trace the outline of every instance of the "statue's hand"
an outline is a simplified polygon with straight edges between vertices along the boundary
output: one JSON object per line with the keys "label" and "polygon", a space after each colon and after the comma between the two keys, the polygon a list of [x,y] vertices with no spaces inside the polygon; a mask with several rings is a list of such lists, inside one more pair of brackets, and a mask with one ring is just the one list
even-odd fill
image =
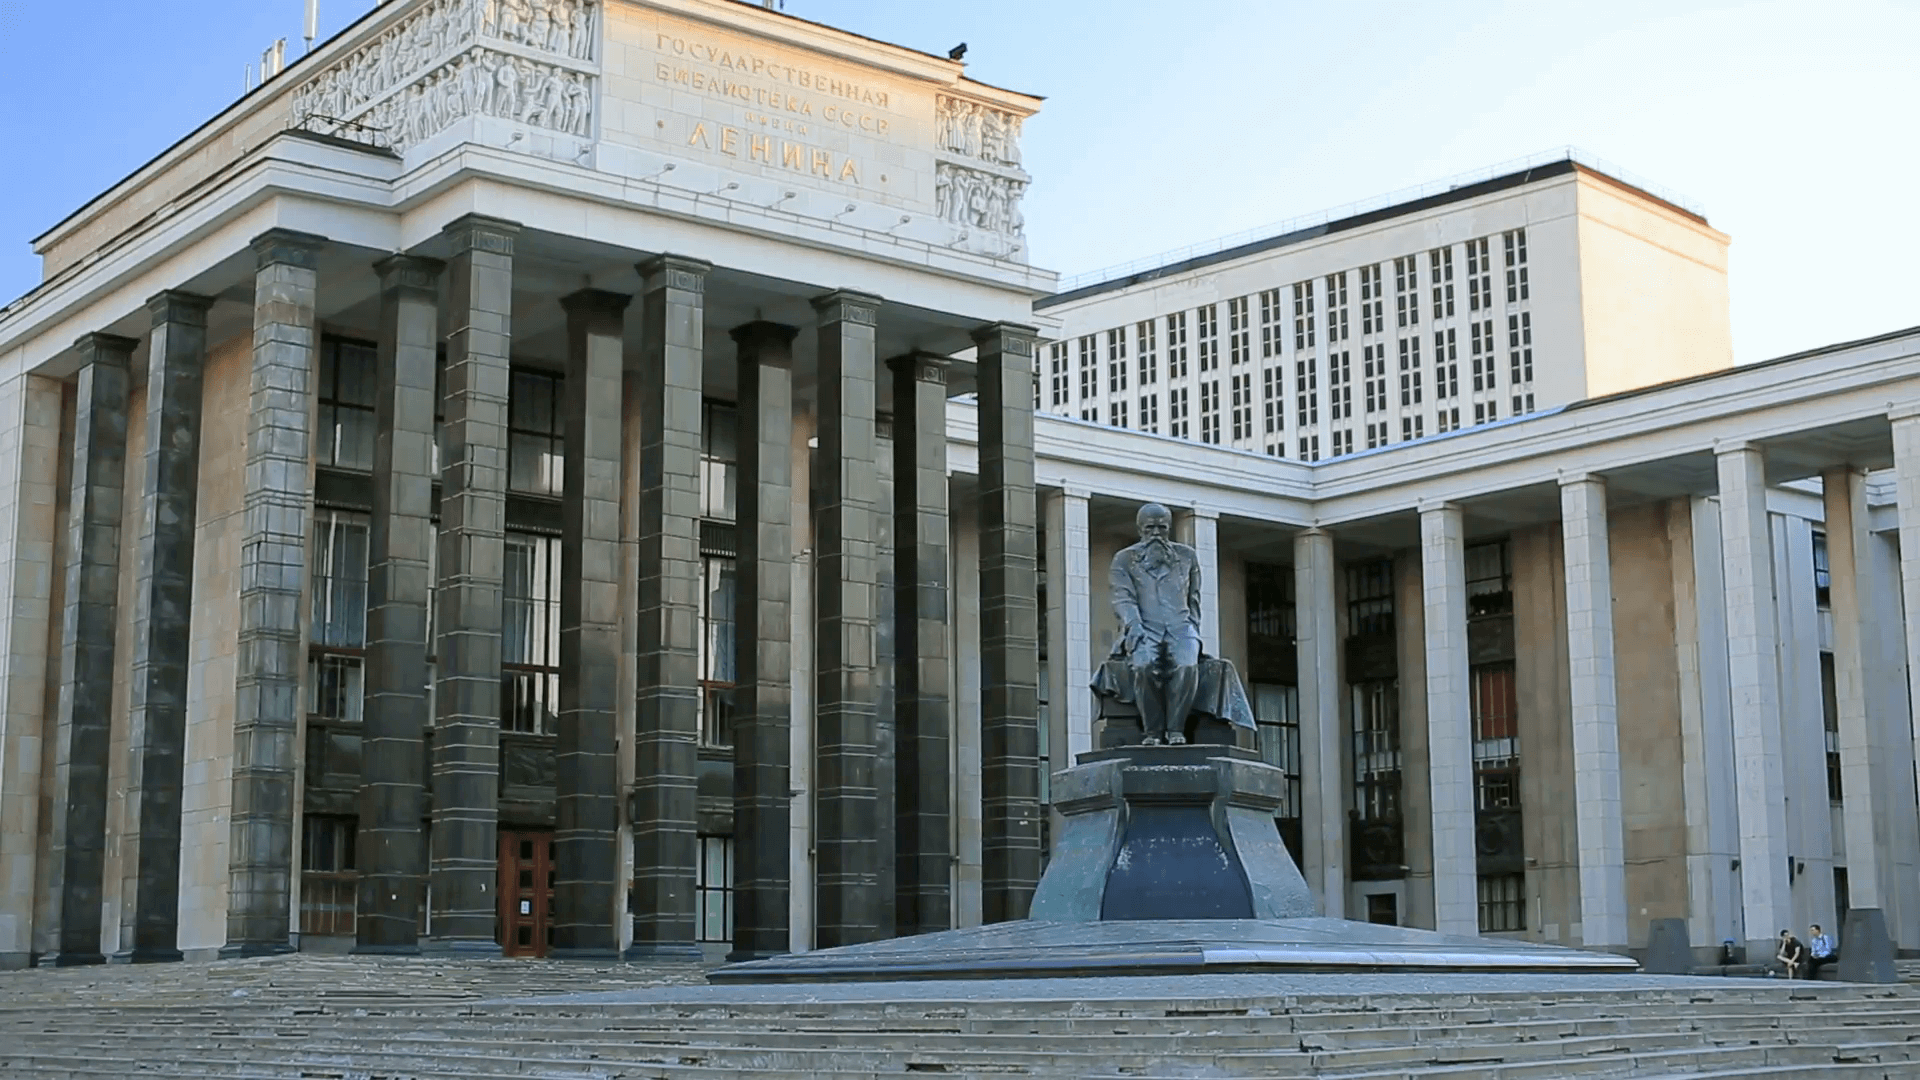
{"label": "statue's hand", "polygon": [[1135,622],[1123,627],[1122,638],[1125,650],[1129,655],[1135,652],[1143,645],[1145,638],[1144,630],[1139,623]]}

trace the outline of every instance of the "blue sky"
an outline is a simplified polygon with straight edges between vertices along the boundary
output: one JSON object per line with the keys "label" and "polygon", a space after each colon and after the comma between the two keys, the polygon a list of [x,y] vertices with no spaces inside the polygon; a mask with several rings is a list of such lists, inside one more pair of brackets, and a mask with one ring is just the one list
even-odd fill
{"label": "blue sky", "polygon": [[[1050,99],[1025,132],[1024,157],[1036,180],[1025,212],[1036,262],[1071,275],[1572,144],[1687,198],[1732,238],[1732,312],[1736,359],[1745,362],[1920,323],[1920,141],[1912,136],[1920,73],[1910,53],[1920,34],[1920,0],[1708,3],[1640,0],[1570,3],[1188,0],[785,0],[786,12],[934,52],[966,40],[972,76]],[[297,56],[303,0],[0,0],[0,141],[10,160],[0,171],[0,301],[21,295],[39,279],[29,240],[231,102],[242,90],[243,71],[276,36]],[[320,0],[323,39],[372,7],[372,0]]]}

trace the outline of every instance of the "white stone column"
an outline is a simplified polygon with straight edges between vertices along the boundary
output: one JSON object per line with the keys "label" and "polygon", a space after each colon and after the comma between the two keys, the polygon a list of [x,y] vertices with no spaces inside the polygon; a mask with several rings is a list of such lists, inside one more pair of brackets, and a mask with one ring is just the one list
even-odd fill
{"label": "white stone column", "polygon": [[1177,510],[1175,523],[1179,542],[1192,546],[1197,554],[1202,576],[1201,627],[1202,649],[1208,656],[1220,656],[1220,645],[1218,519],[1217,512],[1201,508]]}
{"label": "white stone column", "polygon": [[[1907,709],[1899,709],[1898,695],[1891,695],[1882,722],[1895,749],[1888,766],[1903,770],[1903,775],[1889,779],[1890,800],[1906,799],[1902,807],[1911,808],[1914,749],[1911,709],[1920,697],[1920,639],[1920,406],[1909,404],[1891,412],[1897,492],[1900,594],[1904,602],[1906,672],[1908,683]],[[1897,882],[1897,912],[1889,911],[1886,918],[1898,946],[1920,947],[1920,886],[1912,869],[1920,857],[1920,842],[1909,836],[1890,836],[1893,881]],[[1864,530],[1865,514],[1860,514],[1860,527]],[[1902,829],[1907,828],[1903,810]],[[1884,582],[1889,591],[1894,582]]]}
{"label": "white stone column", "polygon": [[954,614],[952,642],[955,684],[950,700],[954,703],[953,754],[953,813],[956,865],[953,879],[955,928],[980,925],[983,917],[983,862],[981,762],[980,545],[977,502],[972,491],[953,491],[951,503],[953,576],[949,595]]}
{"label": "white stone column", "polygon": [[[814,946],[814,871],[812,793],[814,770],[813,678],[813,649],[804,647],[789,649],[791,697],[790,746],[791,835],[790,862],[789,933],[793,953],[809,951]],[[815,424],[812,415],[796,409],[792,430],[791,515],[793,538],[790,620],[791,641],[805,641],[814,624],[812,583],[814,545],[811,506],[812,440]]]}
{"label": "white stone column", "polygon": [[63,404],[60,380],[24,373],[0,384],[0,540],[0,655],[7,659],[0,667],[0,970],[27,967],[32,949],[36,879],[36,843],[40,829],[43,734],[51,719],[45,706],[56,536],[56,508]]}
{"label": "white stone column", "polygon": [[1787,863],[1788,852],[1779,678],[1770,540],[1762,450],[1752,443],[1734,443],[1718,448],[1723,573],[1739,824],[1739,849],[1744,933],[1750,957],[1771,957],[1775,932],[1794,925]]}
{"label": "white stone column", "polygon": [[1325,916],[1343,918],[1347,888],[1347,845],[1345,831],[1348,803],[1339,705],[1341,693],[1339,658],[1340,643],[1335,592],[1337,569],[1332,534],[1322,529],[1306,529],[1294,537],[1298,713],[1302,791],[1302,868],[1310,886],[1320,898]]}
{"label": "white stone column", "polygon": [[1458,504],[1440,503],[1422,506],[1420,514],[1427,676],[1428,747],[1434,887],[1435,929],[1442,933],[1477,934],[1477,867],[1466,612],[1463,512]]}
{"label": "white stone column", "polygon": [[1624,950],[1627,944],[1623,826],[1606,488],[1600,477],[1582,476],[1564,479],[1561,487],[1576,819],[1581,923],[1579,943],[1590,948]]}
{"label": "white stone column", "polygon": [[1673,570],[1677,669],[1679,673],[1684,795],[1687,829],[1689,938],[1697,948],[1716,948],[1723,940],[1740,938],[1740,907],[1734,868],[1738,858],[1738,832],[1728,674],[1718,501],[1708,497],[1688,498],[1685,512],[1668,518],[1674,553]]}
{"label": "white stone column", "polygon": [[[1091,571],[1088,492],[1068,489],[1043,492],[1046,543],[1050,769],[1056,771],[1071,767],[1077,754],[1092,749],[1093,697],[1091,693]],[[1057,842],[1060,823],[1057,819],[1052,835]]]}

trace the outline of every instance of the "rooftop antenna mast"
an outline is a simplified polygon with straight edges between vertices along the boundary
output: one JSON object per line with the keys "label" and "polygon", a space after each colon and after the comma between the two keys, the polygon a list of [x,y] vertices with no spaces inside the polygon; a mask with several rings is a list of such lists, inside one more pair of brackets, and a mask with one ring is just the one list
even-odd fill
{"label": "rooftop antenna mast", "polygon": [[310,53],[318,30],[318,0],[306,0],[303,33],[305,44],[305,52]]}

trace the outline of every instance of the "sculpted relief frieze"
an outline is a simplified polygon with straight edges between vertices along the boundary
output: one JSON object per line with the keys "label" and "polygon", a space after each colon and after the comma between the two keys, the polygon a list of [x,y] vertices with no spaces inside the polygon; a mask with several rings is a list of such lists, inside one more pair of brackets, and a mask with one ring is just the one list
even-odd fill
{"label": "sculpted relief frieze", "polygon": [[[390,148],[401,153],[460,119],[483,116],[500,118],[563,135],[591,138],[598,69],[594,66],[600,0],[432,0],[355,52],[316,75],[295,91],[290,123],[295,127]],[[533,144],[514,139],[521,150],[534,150]]]}
{"label": "sculpted relief frieze", "polygon": [[1024,219],[1019,205],[1031,178],[1021,167],[1021,117],[990,105],[942,94],[936,100],[936,213],[942,219],[971,233],[985,234],[984,250],[1006,247],[1024,239]]}

